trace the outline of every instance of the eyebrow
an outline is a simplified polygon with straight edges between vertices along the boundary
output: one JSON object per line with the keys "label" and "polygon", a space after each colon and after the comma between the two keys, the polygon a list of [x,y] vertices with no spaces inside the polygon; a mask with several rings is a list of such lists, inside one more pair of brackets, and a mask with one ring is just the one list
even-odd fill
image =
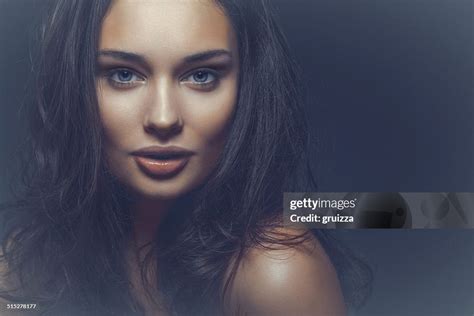
{"label": "eyebrow", "polygon": [[[99,52],[99,56],[105,56],[114,58],[119,59],[124,61],[136,63],[148,68],[148,63],[145,57],[141,55],[135,53],[123,51],[111,50],[103,50]],[[216,50],[211,50],[200,52],[184,57],[184,64],[192,64],[205,61],[221,56],[227,56],[232,59],[232,55],[230,51],[223,49],[214,49]]]}
{"label": "eyebrow", "polygon": [[138,54],[129,52],[113,50],[101,50],[103,51],[99,51],[99,56],[111,57],[115,59],[117,59],[128,62],[135,63],[136,63],[145,67],[148,68],[148,63],[144,57]]}
{"label": "eyebrow", "polygon": [[183,59],[186,64],[191,64],[199,62],[206,61],[213,58],[221,56],[227,56],[231,59],[232,55],[228,50],[220,49],[216,49],[218,50],[210,50],[201,52],[187,56]]}

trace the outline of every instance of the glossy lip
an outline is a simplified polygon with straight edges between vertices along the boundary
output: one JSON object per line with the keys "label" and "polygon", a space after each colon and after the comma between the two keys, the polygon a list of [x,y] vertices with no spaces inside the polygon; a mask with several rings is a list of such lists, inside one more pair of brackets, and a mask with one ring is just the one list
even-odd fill
{"label": "glossy lip", "polygon": [[178,174],[185,167],[189,160],[190,156],[194,154],[194,152],[175,146],[161,147],[163,146],[152,146],[140,149],[131,153],[134,157],[134,159],[140,169],[149,176],[153,178],[157,178],[161,179],[166,178],[170,178]]}

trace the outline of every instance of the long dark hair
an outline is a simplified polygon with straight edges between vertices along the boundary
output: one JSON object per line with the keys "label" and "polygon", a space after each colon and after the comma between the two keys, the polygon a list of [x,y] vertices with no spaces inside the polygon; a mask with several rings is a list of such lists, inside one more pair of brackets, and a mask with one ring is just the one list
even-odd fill
{"label": "long dark hair", "polygon": [[[12,301],[37,302],[45,315],[141,315],[143,311],[131,294],[123,254],[131,229],[130,198],[126,191],[108,170],[103,151],[103,133],[99,118],[95,82],[97,46],[102,21],[110,6],[110,0],[57,0],[52,2],[41,31],[39,57],[33,69],[36,78],[35,97],[30,106],[30,130],[22,173],[22,183],[15,203],[3,204],[3,255],[16,287],[1,295]],[[227,142],[216,168],[205,183],[182,199],[161,225],[150,252],[142,266],[142,279],[158,285],[168,312],[173,315],[218,314],[222,298],[231,283],[240,259],[250,246],[275,243],[292,245],[303,242],[305,236],[283,238],[267,232],[280,224],[283,191],[315,191],[316,187],[311,175],[306,152],[308,137],[300,96],[297,66],[292,60],[284,37],[266,0],[215,0],[231,21],[238,38],[240,63],[238,100]],[[315,231],[316,236],[328,253],[339,274],[345,297],[350,306],[358,307],[369,288],[370,272],[366,266],[325,232]],[[152,266],[158,267],[155,280],[147,280],[147,270]]]}

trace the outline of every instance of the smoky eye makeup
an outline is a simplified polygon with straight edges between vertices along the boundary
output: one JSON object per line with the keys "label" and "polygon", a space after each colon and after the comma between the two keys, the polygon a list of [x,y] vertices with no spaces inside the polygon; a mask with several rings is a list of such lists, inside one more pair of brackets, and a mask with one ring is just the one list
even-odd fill
{"label": "smoky eye makeup", "polygon": [[215,69],[207,68],[199,68],[189,72],[182,76],[180,80],[180,84],[183,84],[191,88],[200,90],[209,91],[217,87],[220,81],[225,74],[220,71]]}
{"label": "smoky eye makeup", "polygon": [[[194,90],[206,92],[211,91],[218,87],[220,82],[229,74],[233,67],[232,59],[226,60],[218,60],[214,61],[198,62],[193,65],[188,65],[185,69],[184,65],[178,66],[174,75],[178,83]],[[118,89],[129,89],[144,84],[149,79],[147,75],[143,74],[143,71],[137,70],[135,66],[130,65],[129,63],[111,59],[106,56],[106,60],[99,58],[96,65],[96,77],[101,80],[104,80],[110,87]]]}
{"label": "smoky eye makeup", "polygon": [[145,78],[137,73],[133,70],[126,68],[114,68],[116,69],[111,69],[105,72],[105,77],[107,81],[111,86],[121,88],[126,88],[135,86],[141,84],[145,82]]}
{"label": "smoky eye makeup", "polygon": [[202,90],[206,91],[210,91],[217,87],[222,79],[224,79],[232,69],[232,64],[229,60],[225,62],[209,63],[198,66],[186,72],[180,76],[180,83],[190,87],[190,88]]}
{"label": "smoky eye makeup", "polygon": [[146,76],[132,67],[126,66],[122,63],[112,62],[105,62],[99,60],[96,65],[96,77],[100,80],[105,80],[106,83],[113,88],[122,89],[132,88],[138,85],[144,84],[146,80]]}

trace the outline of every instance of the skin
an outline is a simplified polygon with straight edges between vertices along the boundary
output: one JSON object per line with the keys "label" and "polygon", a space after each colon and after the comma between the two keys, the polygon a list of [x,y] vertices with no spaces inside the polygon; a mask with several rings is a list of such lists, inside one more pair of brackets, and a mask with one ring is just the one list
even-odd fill
{"label": "skin", "polygon": [[[249,249],[240,264],[233,283],[228,295],[228,315],[280,316],[293,315],[336,316],[346,316],[347,312],[337,274],[329,258],[316,238],[309,234],[310,238],[296,246],[291,246],[268,244],[261,246],[255,246]],[[301,236],[305,229],[287,228],[278,228],[269,233],[278,236],[294,237]]]}
{"label": "skin", "polygon": [[[137,196],[134,213],[143,236],[135,236],[142,244],[149,239],[163,214],[172,206],[175,199],[191,191],[203,183],[215,166],[222,150],[234,110],[238,86],[238,50],[234,32],[223,12],[210,1],[198,1],[144,0],[139,2],[131,0],[120,0],[114,2],[103,22],[99,46],[97,91],[101,118],[106,137],[106,151],[111,172]],[[194,152],[184,169],[174,177],[167,179],[154,179],[140,170],[130,152],[152,145],[177,146]],[[193,62],[186,62],[191,58],[210,51],[217,52],[205,60]]]}
{"label": "skin", "polygon": [[[238,60],[236,36],[227,17],[211,0],[193,1],[159,0],[116,0],[103,21],[100,35],[97,86],[100,114],[106,138],[105,148],[110,170],[138,199],[132,210],[134,214],[134,237],[127,255],[134,294],[145,308],[148,315],[167,314],[160,307],[158,290],[151,289],[153,296],[158,297],[157,305],[147,299],[139,276],[138,267],[141,260],[137,247],[150,241],[162,217],[173,205],[174,201],[204,183],[215,167],[224,146],[235,108],[238,89]],[[251,248],[240,266],[231,290],[231,302],[228,313],[245,310],[251,315],[344,315],[344,307],[337,277],[331,264],[315,239],[301,247],[272,249]],[[150,145],[179,146],[194,152],[185,168],[171,179],[151,178],[139,169],[130,152]],[[205,60],[189,62],[192,57],[202,56],[210,51],[215,52]],[[204,77],[207,84],[199,84]]]}
{"label": "skin", "polygon": [[[107,151],[112,172],[140,195],[149,199],[168,200],[181,196],[202,183],[214,167],[224,144],[226,131],[234,109],[237,91],[238,54],[236,40],[232,29],[223,13],[214,5],[207,1],[140,1],[123,0],[114,2],[103,23],[99,48],[100,53],[99,64],[101,71],[98,82],[99,107],[107,138]],[[174,178],[156,180],[145,175],[136,165],[130,154],[132,151],[151,145],[176,145],[195,152],[185,169]],[[187,57],[212,50],[219,50],[228,52],[200,62],[185,63]],[[208,74],[207,83],[213,82],[211,77],[217,77],[213,84],[201,84],[193,77],[199,69]],[[127,52],[139,55],[142,61],[130,61],[109,52]],[[117,72],[119,68],[135,73],[133,75]]]}

